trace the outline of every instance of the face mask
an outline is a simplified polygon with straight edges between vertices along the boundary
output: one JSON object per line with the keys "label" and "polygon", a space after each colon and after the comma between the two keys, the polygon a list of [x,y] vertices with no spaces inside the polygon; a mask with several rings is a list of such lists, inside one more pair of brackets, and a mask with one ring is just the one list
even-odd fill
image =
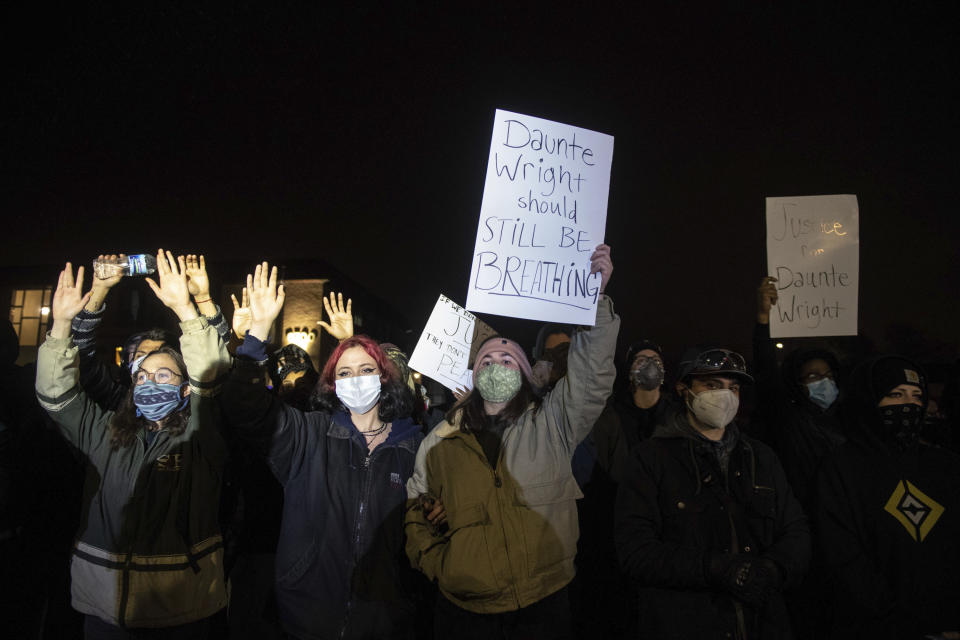
{"label": "face mask", "polygon": [[829,378],[824,378],[815,382],[806,384],[808,392],[809,398],[814,404],[825,410],[831,406],[838,397],[838,388],[835,382]]}
{"label": "face mask", "polygon": [[688,399],[687,406],[700,422],[710,428],[723,428],[732,422],[737,413],[739,406],[739,397],[728,389],[706,390],[698,394],[689,393],[694,396],[692,402]]}
{"label": "face mask", "polygon": [[158,384],[148,379],[143,383],[134,387],[133,396],[134,403],[137,408],[136,412],[138,417],[142,416],[151,421],[156,422],[168,416],[172,411],[184,409],[190,397],[181,397],[181,389],[183,385]]}
{"label": "face mask", "polygon": [[486,401],[493,403],[502,403],[511,400],[520,389],[522,380],[520,371],[497,364],[492,364],[481,369],[477,376],[476,387],[482,398]]}
{"label": "face mask", "polygon": [[920,429],[923,422],[923,408],[913,403],[890,405],[879,408],[882,427],[885,433],[893,438],[902,449],[910,449],[919,439]]}
{"label": "face mask", "polygon": [[658,388],[663,382],[665,373],[661,364],[655,360],[648,359],[644,364],[631,370],[630,375],[630,379],[633,384],[638,387],[645,390],[652,390]]}
{"label": "face mask", "polygon": [[364,414],[371,410],[379,401],[381,386],[379,374],[368,375],[337,379],[335,383],[335,392],[340,401],[352,412],[356,414]]}

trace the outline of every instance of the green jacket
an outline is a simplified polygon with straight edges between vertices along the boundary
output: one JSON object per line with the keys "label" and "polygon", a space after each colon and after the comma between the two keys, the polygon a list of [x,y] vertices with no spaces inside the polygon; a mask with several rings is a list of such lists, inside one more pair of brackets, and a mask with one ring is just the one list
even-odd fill
{"label": "green jacket", "polygon": [[148,447],[141,433],[133,445],[112,451],[108,424],[114,412],[103,410],[79,388],[78,350],[71,340],[48,337],[38,351],[36,391],[41,404],[86,459],[81,525],[71,562],[72,606],[83,614],[95,615],[115,625],[127,627],[169,627],[208,617],[228,604],[223,572],[223,545],[217,519],[225,447],[217,431],[218,411],[212,394],[219,379],[229,367],[229,356],[214,327],[202,317],[182,323],[181,345],[189,376],[191,416],[185,433],[173,437],[161,429]]}
{"label": "green jacket", "polygon": [[[576,499],[583,497],[571,472],[571,459],[578,444],[587,436],[611,393],[615,377],[613,358],[620,323],[609,298],[602,296],[598,305],[596,326],[575,331],[569,351],[567,374],[546,397],[538,411],[532,406],[504,431],[497,467],[492,469],[476,437],[459,429],[459,420],[441,422],[424,440],[418,451],[414,473],[407,485],[408,505],[406,520],[407,552],[412,564],[438,583],[442,594],[461,608],[478,613],[501,613],[529,606],[569,584],[575,574],[574,561],[579,534]],[[442,536],[433,536],[415,498],[427,491],[444,502],[449,530]]]}

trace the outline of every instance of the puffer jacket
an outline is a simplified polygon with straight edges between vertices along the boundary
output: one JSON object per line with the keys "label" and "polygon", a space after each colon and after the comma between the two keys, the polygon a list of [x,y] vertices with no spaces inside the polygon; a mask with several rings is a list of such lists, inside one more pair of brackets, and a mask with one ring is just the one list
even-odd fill
{"label": "puffer jacket", "polygon": [[181,323],[181,345],[189,376],[191,413],[186,431],[175,437],[161,429],[149,445],[141,433],[132,445],[117,450],[111,449],[109,423],[114,411],[105,411],[79,388],[78,350],[71,340],[48,337],[39,350],[36,389],[41,404],[86,459],[82,523],[71,561],[73,607],[82,613],[92,615],[122,627],[168,627],[207,618],[228,604],[223,571],[223,544],[216,516],[226,450],[218,431],[218,413],[213,396],[220,378],[230,365],[225,345],[204,317]]}
{"label": "puffer jacket", "polygon": [[283,514],[276,561],[276,591],[281,624],[287,633],[298,638],[388,638],[402,635],[412,626],[414,611],[409,595],[412,573],[403,555],[403,513],[407,495],[405,483],[412,473],[416,450],[422,438],[419,427],[408,418],[394,419],[388,439],[369,453],[365,441],[346,412],[302,411],[288,406],[267,391],[263,383],[264,343],[249,335],[237,353],[236,365],[220,398],[227,427],[261,453],[284,490]]}
{"label": "puffer jacket", "polygon": [[[569,351],[567,375],[545,397],[538,411],[532,406],[504,430],[497,466],[491,466],[476,436],[460,428],[459,420],[441,422],[426,438],[418,451],[415,471],[407,486],[409,497],[406,521],[407,553],[413,565],[438,584],[441,594],[459,607],[477,613],[501,613],[528,606],[566,586],[573,579],[578,529],[576,499],[583,497],[571,472],[571,459],[578,444],[587,436],[612,389],[615,376],[613,357],[620,322],[608,297],[603,296],[598,304],[596,326],[575,331]],[[434,536],[414,498],[427,492],[443,500],[449,528],[445,534]]]}
{"label": "puffer jacket", "polygon": [[780,569],[786,589],[799,583],[810,561],[810,536],[807,521],[772,450],[761,443],[736,432],[736,426],[729,426],[724,441],[730,452],[725,474],[710,443],[693,431],[684,412],[677,412],[655,431],[653,437],[639,445],[617,497],[615,535],[620,564],[639,585],[640,625],[642,638],[766,639],[793,638],[783,596],[778,591],[760,609],[748,606],[708,583],[706,571],[711,554],[745,554],[770,558]]}

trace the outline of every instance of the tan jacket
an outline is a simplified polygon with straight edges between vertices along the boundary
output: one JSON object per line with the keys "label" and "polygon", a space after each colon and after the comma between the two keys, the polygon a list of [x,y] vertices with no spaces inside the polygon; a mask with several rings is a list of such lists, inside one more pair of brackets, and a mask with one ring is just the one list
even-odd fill
{"label": "tan jacket", "polygon": [[[582,496],[571,471],[571,459],[578,444],[587,436],[611,392],[616,375],[613,360],[619,322],[609,298],[602,296],[598,305],[596,326],[575,331],[569,351],[567,374],[547,396],[538,412],[532,406],[504,431],[497,467],[492,468],[475,436],[444,420],[425,439],[418,451],[414,473],[407,485],[408,505],[406,520],[407,552],[412,564],[437,582],[443,595],[460,607],[478,613],[501,613],[529,606],[565,586],[573,577],[578,529],[576,499]],[[428,492],[442,499],[446,509],[449,529],[443,536],[433,536],[420,510],[415,508],[417,495]]]}

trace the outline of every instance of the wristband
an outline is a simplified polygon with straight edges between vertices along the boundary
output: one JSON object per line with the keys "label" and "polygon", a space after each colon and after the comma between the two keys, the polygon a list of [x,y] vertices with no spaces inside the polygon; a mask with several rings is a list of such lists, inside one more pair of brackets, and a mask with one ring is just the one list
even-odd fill
{"label": "wristband", "polygon": [[195,299],[196,304],[201,304],[207,302],[208,302],[212,299],[208,297],[208,298],[203,300],[199,300]]}

